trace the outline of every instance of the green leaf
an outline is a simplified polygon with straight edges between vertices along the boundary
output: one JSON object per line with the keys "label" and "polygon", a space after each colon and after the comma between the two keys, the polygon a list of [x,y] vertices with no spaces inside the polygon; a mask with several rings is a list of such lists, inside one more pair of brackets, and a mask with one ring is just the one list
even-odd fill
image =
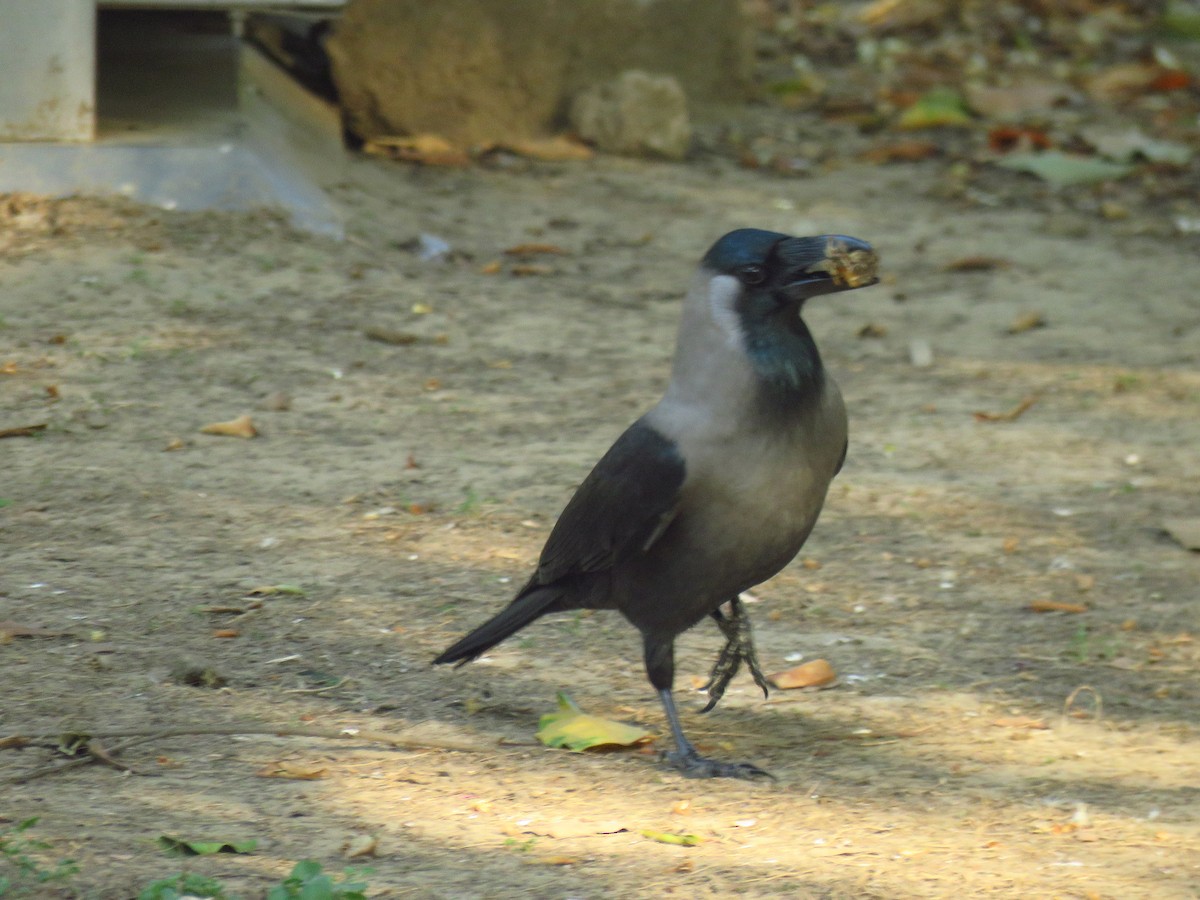
{"label": "green leaf", "polygon": [[901,129],[912,130],[939,127],[960,127],[972,124],[972,118],[962,95],[953,89],[943,87],[932,89],[923,95],[902,113],[896,124]]}
{"label": "green leaf", "polygon": [[1200,14],[1190,4],[1182,2],[1169,2],[1159,25],[1165,33],[1172,37],[1193,41],[1200,40]]}
{"label": "green leaf", "polygon": [[632,746],[645,743],[653,739],[651,734],[644,729],[586,714],[562,691],[557,694],[558,711],[544,715],[539,720],[538,740],[551,747],[561,747],[577,752],[590,749],[608,749]]}
{"label": "green leaf", "polygon": [[332,877],[322,871],[322,865],[315,860],[305,859],[296,863],[288,877],[280,884],[272,888],[266,896],[266,900],[366,900],[363,892],[367,886],[366,882],[351,882],[350,878],[352,874],[369,874],[371,869],[346,870],[341,880],[335,882]]}
{"label": "green leaf", "polygon": [[247,592],[247,596],[269,596],[278,594],[296,596],[302,597],[306,596],[305,590],[299,585],[285,583],[274,585],[264,585],[253,589]]}
{"label": "green leaf", "polygon": [[158,839],[159,846],[169,854],[182,856],[205,855],[211,855],[222,852],[229,853],[251,853],[257,848],[257,842],[254,838],[242,841],[194,841],[168,835],[161,835]]}
{"label": "green leaf", "polygon": [[1098,158],[1051,151],[1037,153],[1014,153],[1001,159],[997,164],[1001,167],[1034,175],[1055,186],[1063,186],[1121,179],[1135,170],[1134,166],[1110,162]]}
{"label": "green leaf", "polygon": [[152,882],[137,895],[137,900],[179,900],[184,897],[200,897],[222,900],[227,897],[223,885],[217,880],[193,873],[180,873],[180,874]]}
{"label": "green leaf", "polygon": [[701,839],[698,835],[690,834],[680,834],[666,833],[649,830],[641,830],[640,834],[644,837],[658,842],[683,846],[695,846],[701,843]]}

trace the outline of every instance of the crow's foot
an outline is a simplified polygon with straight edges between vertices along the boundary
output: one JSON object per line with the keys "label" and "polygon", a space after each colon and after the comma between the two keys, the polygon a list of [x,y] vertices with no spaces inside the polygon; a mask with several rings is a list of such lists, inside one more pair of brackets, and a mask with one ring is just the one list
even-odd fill
{"label": "crow's foot", "polygon": [[774,775],[752,764],[746,763],[729,763],[701,756],[693,750],[683,753],[676,751],[663,753],[662,758],[690,778],[733,778],[744,779],[767,778],[774,780]]}
{"label": "crow's foot", "polygon": [[710,674],[709,680],[702,690],[708,692],[709,700],[701,712],[708,712],[714,708],[722,697],[727,687],[740,668],[742,661],[746,663],[756,684],[763,690],[764,697],[769,696],[768,685],[759,665],[753,644],[749,619],[740,600],[736,598],[730,602],[730,616],[726,616],[718,609],[711,614],[727,640]]}

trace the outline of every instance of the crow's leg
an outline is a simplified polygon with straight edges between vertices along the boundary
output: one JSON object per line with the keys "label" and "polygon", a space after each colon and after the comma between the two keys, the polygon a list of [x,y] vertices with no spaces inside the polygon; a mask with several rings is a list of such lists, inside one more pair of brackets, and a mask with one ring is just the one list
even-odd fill
{"label": "crow's leg", "polygon": [[674,670],[673,649],[673,637],[664,639],[655,638],[645,635],[645,660],[648,677],[658,693],[668,720],[676,748],[675,752],[665,752],[663,757],[687,776],[698,778],[722,777],[739,778],[773,777],[767,772],[749,763],[728,763],[701,756],[684,734],[672,694],[672,686]]}
{"label": "crow's leg", "polygon": [[756,683],[763,691],[765,697],[769,696],[768,686],[759,665],[752,641],[751,625],[740,598],[736,596],[730,601],[730,615],[726,616],[719,608],[710,613],[727,640],[710,674],[709,680],[703,689],[709,694],[709,701],[701,712],[707,712],[713,709],[722,697],[728,685],[739,669],[742,662],[746,663]]}

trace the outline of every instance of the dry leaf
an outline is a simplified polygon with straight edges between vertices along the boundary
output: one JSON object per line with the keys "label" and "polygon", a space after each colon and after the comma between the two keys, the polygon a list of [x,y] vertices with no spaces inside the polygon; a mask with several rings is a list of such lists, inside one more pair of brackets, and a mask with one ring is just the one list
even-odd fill
{"label": "dry leaf", "polygon": [[1040,312],[1036,311],[1030,311],[1019,314],[1008,328],[1008,334],[1017,334],[1037,328],[1045,326],[1046,322],[1044,315]]}
{"label": "dry leaf", "polygon": [[1028,113],[1046,111],[1063,102],[1071,100],[1075,92],[1064,82],[1046,81],[1021,81],[1004,87],[969,83],[964,87],[968,103],[974,111],[990,120],[1019,120]]}
{"label": "dry leaf", "polygon": [[403,161],[438,167],[465,167],[470,165],[472,161],[470,156],[466,151],[435,134],[420,134],[409,137],[381,137],[369,140],[363,146],[364,152]]}
{"label": "dry leaf", "polygon": [[181,438],[176,436],[171,439],[164,448],[164,452],[172,452],[181,450],[185,448],[186,444]]}
{"label": "dry leaf", "polygon": [[961,257],[943,266],[943,271],[950,272],[975,272],[1009,268],[1013,264],[1008,260],[1003,258],[980,255]]}
{"label": "dry leaf", "polygon": [[364,834],[355,837],[349,841],[344,850],[344,855],[348,858],[352,859],[375,855],[377,849],[378,843],[377,839],[373,836]]}
{"label": "dry leaf", "polygon": [[17,637],[53,637],[68,636],[72,632],[55,630],[31,625],[23,625],[11,620],[2,620],[0,624],[0,643],[6,643]]}
{"label": "dry leaf", "polygon": [[26,426],[21,426],[4,429],[0,429],[0,438],[21,437],[29,437],[33,436],[47,428],[47,422]]}
{"label": "dry leaf", "polygon": [[212,632],[212,637],[226,639],[237,638],[240,634],[239,629],[230,628],[225,629],[217,629]]}
{"label": "dry leaf", "polygon": [[561,135],[550,138],[522,141],[506,144],[506,149],[518,155],[542,161],[589,161],[594,155],[594,151],[586,145],[566,136]]}
{"label": "dry leaf", "polygon": [[378,326],[372,326],[364,329],[364,336],[371,340],[394,345],[403,346],[417,343],[421,339],[418,335],[404,331]]}
{"label": "dry leaf", "polygon": [[867,323],[856,332],[856,336],[861,339],[873,339],[882,338],[887,335],[888,331],[886,326],[873,323]]}
{"label": "dry leaf", "polygon": [[490,275],[497,274],[502,270],[502,262],[499,260],[492,260],[480,268],[480,274]]}
{"label": "dry leaf", "polygon": [[823,659],[816,659],[792,668],[788,670],[771,675],[767,678],[774,686],[782,690],[812,687],[817,687],[830,684],[836,680],[836,674],[829,663]]}
{"label": "dry leaf", "polygon": [[522,264],[515,264],[511,269],[511,274],[518,277],[543,276],[553,274],[554,270],[552,267],[541,264],[526,263]]}
{"label": "dry leaf", "polygon": [[232,420],[208,424],[200,429],[201,433],[213,435],[237,437],[247,439],[255,437],[258,433],[249,415],[242,415]]}
{"label": "dry leaf", "polygon": [[858,21],[876,31],[904,30],[940,24],[950,11],[952,5],[946,0],[874,0],[856,14]]}
{"label": "dry leaf", "polygon": [[1034,150],[1048,150],[1054,145],[1046,134],[1036,129],[1008,126],[1002,126],[989,130],[988,139],[989,148],[995,153],[1004,154],[1018,151],[1027,152]]}
{"label": "dry leaf", "polygon": [[1049,600],[1034,600],[1027,607],[1028,610],[1034,612],[1060,612],[1077,614],[1087,612],[1088,608],[1085,604],[1073,603]]}
{"label": "dry leaf", "polygon": [[272,762],[255,772],[257,777],[272,778],[279,778],[297,780],[317,780],[325,777],[327,769],[323,767],[308,766],[298,763],[289,761]]}
{"label": "dry leaf", "polygon": [[1049,727],[1043,720],[1026,716],[1011,716],[994,719],[992,723],[994,726],[1001,727],[1025,729],[1038,730],[1045,730]]}
{"label": "dry leaf", "polygon": [[523,257],[538,255],[571,255],[569,251],[557,245],[545,243],[523,243],[506,248],[502,251],[505,255]]}
{"label": "dry leaf", "polygon": [[1087,78],[1085,82],[1086,89],[1093,98],[1105,102],[1123,99],[1151,90],[1156,81],[1166,70],[1156,64],[1140,62],[1128,62],[1115,65],[1101,71]]}

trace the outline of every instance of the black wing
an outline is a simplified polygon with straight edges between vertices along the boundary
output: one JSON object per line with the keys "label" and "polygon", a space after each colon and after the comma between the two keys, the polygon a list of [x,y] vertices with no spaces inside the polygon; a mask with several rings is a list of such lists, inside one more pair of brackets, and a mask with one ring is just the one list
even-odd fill
{"label": "black wing", "polygon": [[601,571],[650,546],[660,536],[676,512],[680,488],[686,475],[685,463],[674,443],[640,419],[623,433],[585,479],[560,516],[542,552],[538,568],[526,589],[551,583],[567,576]]}

